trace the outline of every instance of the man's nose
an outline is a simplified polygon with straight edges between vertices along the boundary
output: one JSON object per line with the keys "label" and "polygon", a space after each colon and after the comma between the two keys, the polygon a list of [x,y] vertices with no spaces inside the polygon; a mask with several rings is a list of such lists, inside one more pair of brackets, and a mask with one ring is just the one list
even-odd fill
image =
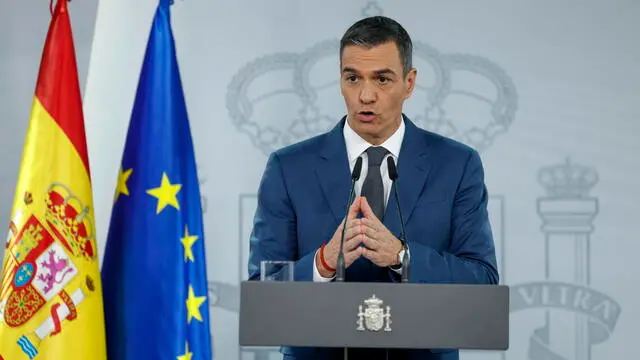
{"label": "man's nose", "polygon": [[363,104],[367,104],[375,102],[377,95],[374,88],[371,84],[367,83],[365,83],[360,92],[360,100]]}

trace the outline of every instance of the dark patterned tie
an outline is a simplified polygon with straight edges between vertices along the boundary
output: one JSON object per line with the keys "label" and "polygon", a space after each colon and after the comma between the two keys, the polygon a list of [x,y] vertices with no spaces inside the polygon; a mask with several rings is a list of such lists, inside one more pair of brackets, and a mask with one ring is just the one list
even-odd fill
{"label": "dark patterned tie", "polygon": [[373,210],[376,217],[382,221],[384,213],[384,192],[383,183],[380,171],[380,166],[385,155],[389,153],[388,150],[383,147],[369,147],[366,151],[368,158],[368,166],[367,175],[363,184],[361,195],[365,197],[367,201]]}

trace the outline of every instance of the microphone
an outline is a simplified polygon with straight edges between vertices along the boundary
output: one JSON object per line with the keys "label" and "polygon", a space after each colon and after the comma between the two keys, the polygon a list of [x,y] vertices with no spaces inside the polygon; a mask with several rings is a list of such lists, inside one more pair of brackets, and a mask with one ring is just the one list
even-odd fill
{"label": "microphone", "polygon": [[349,209],[353,200],[355,188],[355,183],[360,177],[361,170],[362,166],[362,157],[359,156],[356,161],[353,171],[351,175],[351,184],[349,197],[347,203],[347,207],[344,219],[345,221],[342,232],[341,237],[340,248],[339,253],[337,259],[336,270],[336,274],[335,281],[344,282],[345,274],[345,269],[344,252],[343,250],[345,233],[347,224],[346,223],[346,219],[348,215]]}
{"label": "microphone", "polygon": [[395,197],[395,201],[400,221],[401,231],[400,239],[404,248],[404,254],[402,260],[402,270],[401,281],[405,283],[409,281],[409,259],[408,248],[406,240],[405,229],[397,189],[396,181],[398,177],[398,173],[392,156],[388,156],[387,160],[388,174],[391,181]]}

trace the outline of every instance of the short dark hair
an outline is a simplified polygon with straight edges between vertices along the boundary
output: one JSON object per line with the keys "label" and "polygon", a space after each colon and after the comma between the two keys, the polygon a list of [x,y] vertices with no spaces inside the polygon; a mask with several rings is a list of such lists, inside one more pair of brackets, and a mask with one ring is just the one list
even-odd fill
{"label": "short dark hair", "polygon": [[395,43],[399,51],[400,59],[402,63],[404,76],[412,69],[412,42],[410,37],[406,30],[397,22],[390,18],[382,16],[368,17],[358,21],[348,28],[340,41],[340,58],[342,58],[344,47],[352,45],[371,48],[391,41]]}

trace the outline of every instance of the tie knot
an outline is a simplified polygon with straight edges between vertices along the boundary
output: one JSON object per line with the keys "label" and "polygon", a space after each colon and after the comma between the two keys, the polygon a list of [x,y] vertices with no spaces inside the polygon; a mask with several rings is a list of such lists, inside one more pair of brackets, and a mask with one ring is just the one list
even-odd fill
{"label": "tie knot", "polygon": [[372,166],[379,167],[385,155],[389,153],[387,149],[383,147],[379,146],[375,147],[372,146],[367,149],[366,152],[368,156],[368,166],[370,167]]}

